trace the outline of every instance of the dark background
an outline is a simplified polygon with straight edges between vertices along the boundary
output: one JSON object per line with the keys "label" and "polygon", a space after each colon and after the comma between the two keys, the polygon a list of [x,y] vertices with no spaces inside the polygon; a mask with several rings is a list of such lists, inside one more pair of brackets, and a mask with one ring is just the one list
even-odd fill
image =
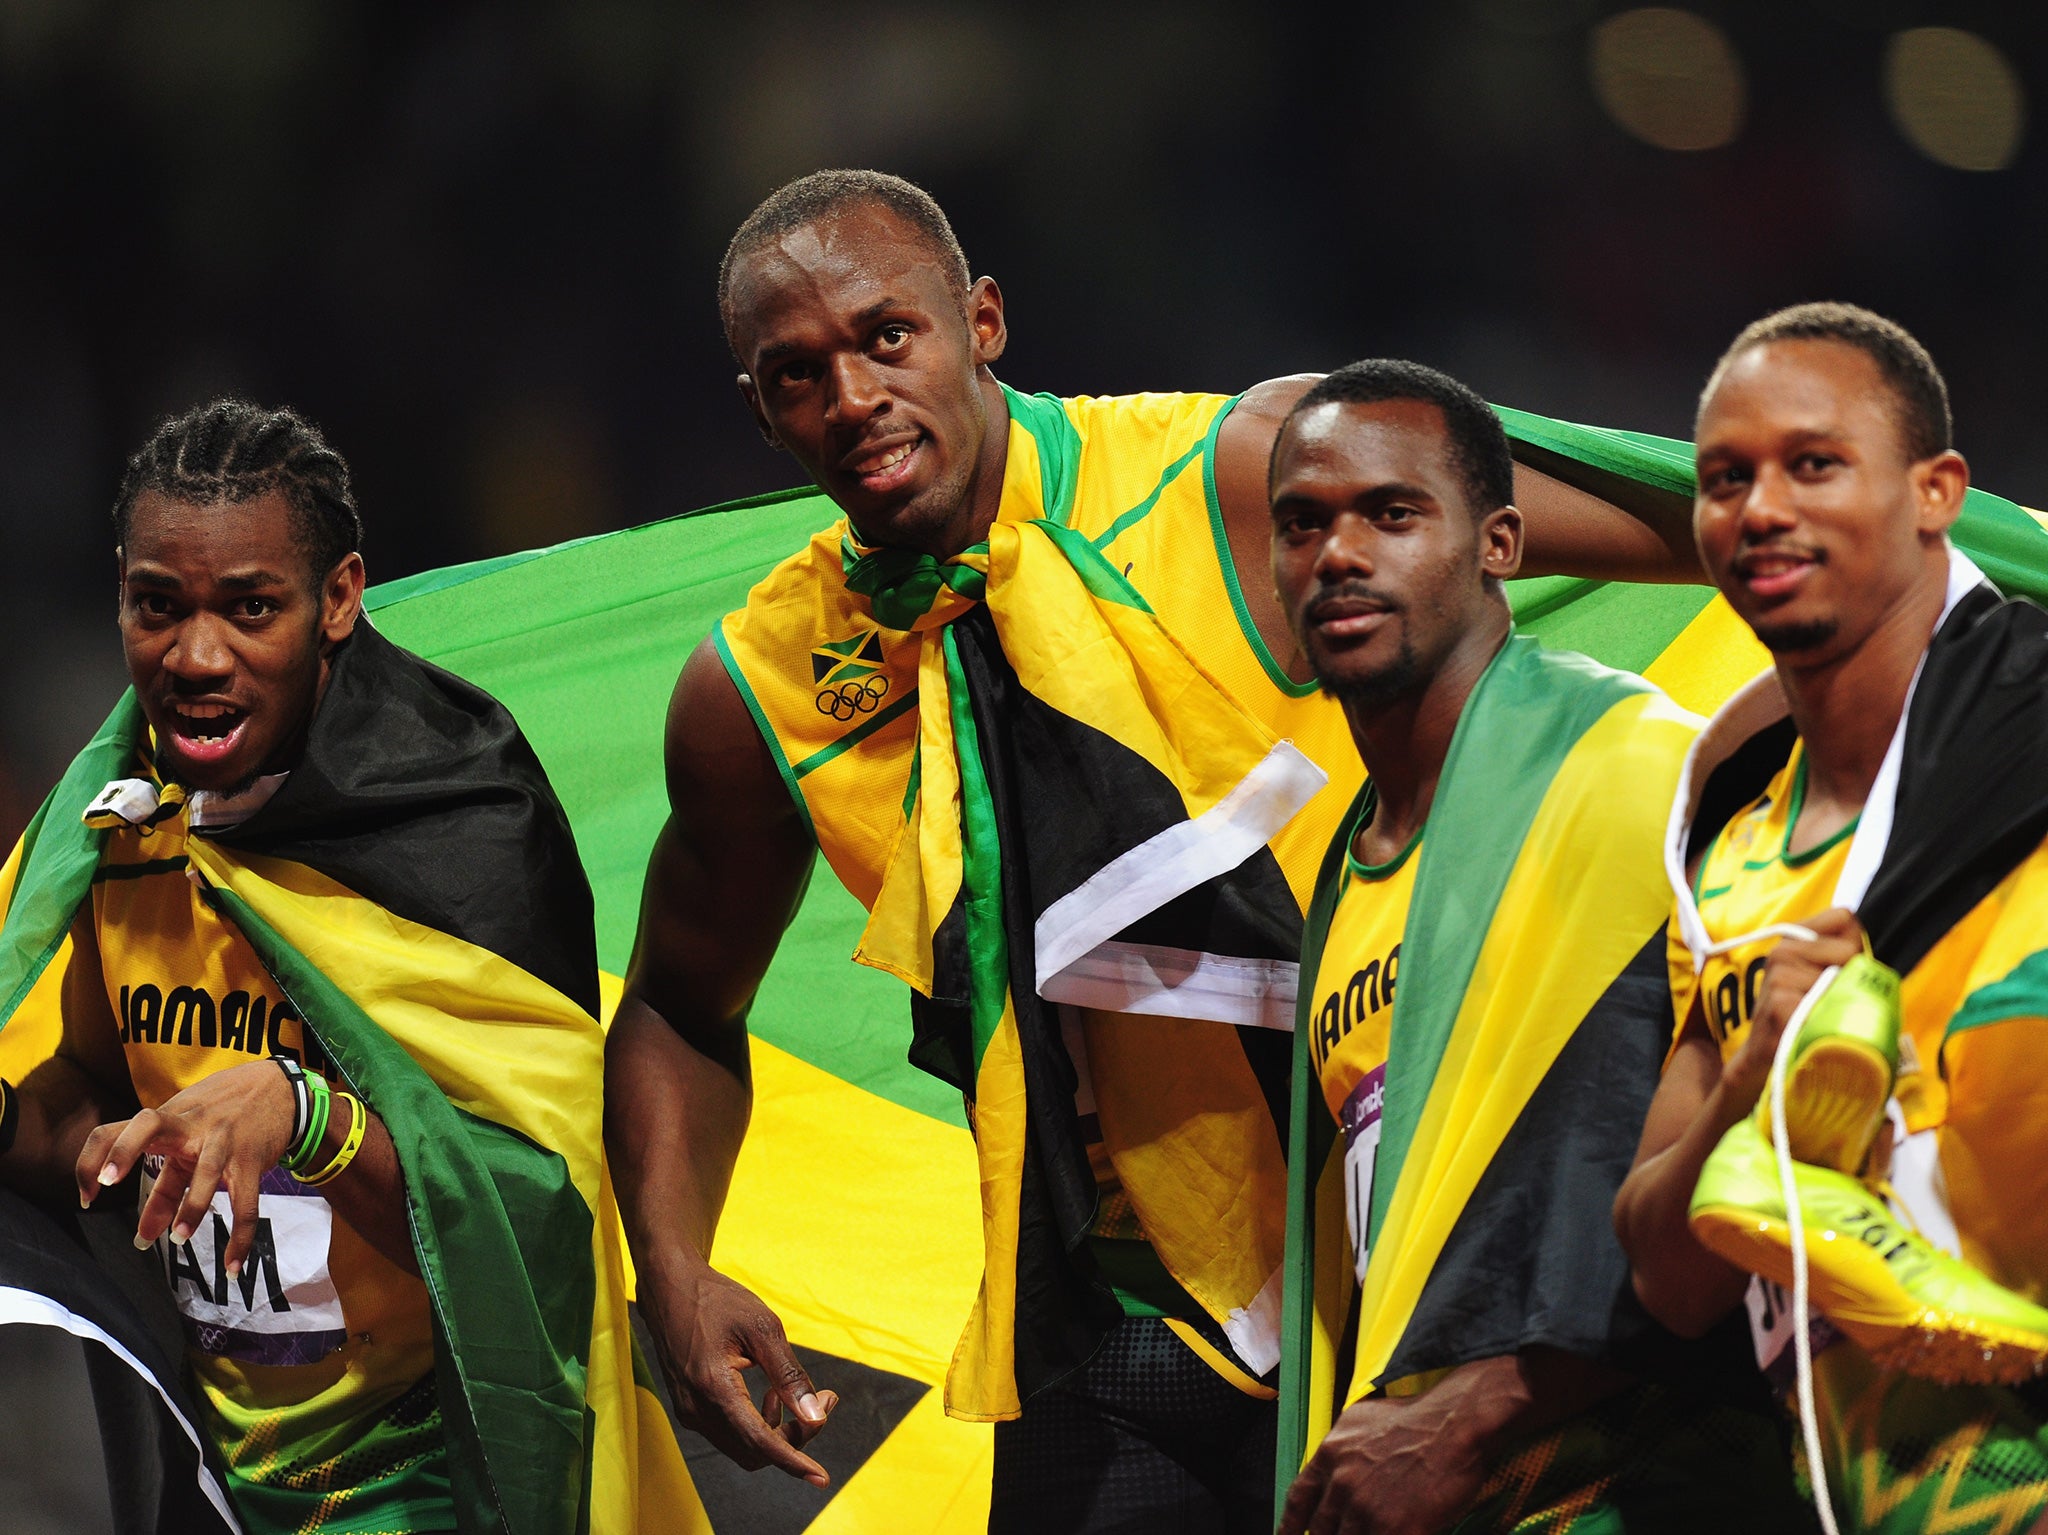
{"label": "dark background", "polygon": [[[122,461],[161,415],[230,389],[310,413],[354,465],[373,580],[654,518],[794,479],[743,417],[712,301],[716,263],[731,228],[776,183],[824,164],[873,164],[921,180],[950,211],[975,268],[1003,282],[1014,332],[1004,379],[1028,390],[1224,389],[1378,352],[1413,355],[1461,374],[1491,398],[1557,415],[1682,435],[1704,370],[1740,325],[1775,305],[1816,297],[1854,298],[1905,321],[1946,366],[1978,482],[2034,505],[2048,497],[2041,370],[2044,153],[2000,78],[2048,102],[2035,6],[1845,0],[1690,6],[1719,32],[1648,44],[1602,0],[1450,0],[1324,13],[1202,3],[711,7],[623,0],[457,6],[305,0],[0,0],[0,830],[9,840],[121,686],[107,511]],[[1886,87],[1902,28],[1966,28],[2004,57],[2005,77],[1942,53],[1911,87],[1943,153],[2002,167],[1958,170],[1916,147]]]}

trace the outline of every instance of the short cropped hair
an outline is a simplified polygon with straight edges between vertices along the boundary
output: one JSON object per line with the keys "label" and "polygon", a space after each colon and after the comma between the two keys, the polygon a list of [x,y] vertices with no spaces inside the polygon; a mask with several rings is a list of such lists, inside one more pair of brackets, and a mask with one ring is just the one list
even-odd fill
{"label": "short cropped hair", "polygon": [[1909,461],[1921,462],[1953,447],[1953,424],[1947,388],[1942,374],[1923,345],[1899,324],[1862,307],[1842,302],[1814,302],[1783,309],[1751,323],[1737,337],[1717,363],[1701,395],[1701,409],[1733,362],[1752,347],[1787,340],[1826,340],[1853,347],[1871,359],[1893,395],[1901,437]]}
{"label": "short cropped hair", "polygon": [[1295,418],[1306,411],[1330,403],[1365,405],[1398,400],[1415,400],[1438,406],[1444,417],[1450,441],[1451,461],[1462,477],[1473,512],[1479,517],[1512,503],[1514,464],[1505,430],[1496,412],[1468,386],[1437,370],[1415,362],[1395,359],[1372,359],[1351,363],[1326,374],[1298,400],[1276,435],[1268,475],[1269,488],[1283,441]]}
{"label": "short cropped hair", "polygon": [[955,295],[964,304],[971,281],[966,257],[945,213],[926,190],[900,177],[868,169],[828,169],[814,172],[781,186],[749,214],[731,238],[721,263],[718,280],[718,308],[730,343],[733,327],[732,293],[735,270],[742,259],[776,238],[854,207],[880,206],[908,224],[938,261]]}
{"label": "short cropped hair", "polygon": [[248,501],[274,490],[282,493],[292,512],[294,538],[319,581],[348,554],[361,549],[364,528],[351,491],[348,466],[315,425],[288,408],[266,408],[237,398],[222,398],[162,421],[127,463],[112,513],[117,546],[126,547],[135,502],[151,490],[181,504],[200,506]]}

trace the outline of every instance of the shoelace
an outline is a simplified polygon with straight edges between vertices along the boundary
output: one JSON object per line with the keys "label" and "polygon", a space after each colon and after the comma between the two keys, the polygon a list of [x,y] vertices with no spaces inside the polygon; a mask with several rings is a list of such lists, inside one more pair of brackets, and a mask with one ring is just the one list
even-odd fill
{"label": "shoelace", "polygon": [[[1786,1210],[1793,1264],[1793,1312],[1797,1410],[1816,1510],[1825,1535],[1839,1535],[1825,1474],[1814,1397],[1810,1320],[1808,1254],[1785,1113],[1785,1081],[1804,1022],[1840,968],[1830,966],[1815,980],[1788,1021],[1774,1055],[1769,1082],[1774,1157]],[[1777,923],[1709,945],[1708,958],[1771,937],[1813,941],[1819,936],[1810,929],[1795,923]]]}

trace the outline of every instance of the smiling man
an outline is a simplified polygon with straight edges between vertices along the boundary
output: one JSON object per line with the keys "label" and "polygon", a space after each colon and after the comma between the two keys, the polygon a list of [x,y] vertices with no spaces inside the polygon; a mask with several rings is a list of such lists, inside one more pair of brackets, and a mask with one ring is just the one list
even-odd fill
{"label": "smiling man", "polygon": [[1801,1522],[1765,1396],[1742,1378],[1739,1334],[1682,1347],[1636,1306],[1608,1212],[1655,1085],[1669,1026],[1661,987],[1665,800],[1698,723],[1643,680],[1516,636],[1501,583],[1519,572],[1523,542],[1507,440],[1496,415],[1462,384],[1413,363],[1374,360],[1337,370],[1310,389],[1284,423],[1271,458],[1272,573],[1278,594],[1322,689],[1341,705],[1367,780],[1328,848],[1308,918],[1295,1037],[1281,1444],[1282,1530],[1380,1532],[1614,1530],[1798,1529]]}
{"label": "smiling man", "polygon": [[1816,984],[1840,976],[1810,1011],[1788,1066],[1785,1121],[1812,1269],[1814,1406],[1822,1475],[1842,1529],[1987,1534],[2039,1529],[2048,1503],[2048,1313],[2048,1178],[2041,1062],[2048,1047],[2048,841],[2048,620],[2032,603],[2003,601],[1949,539],[1970,479],[1954,443],[1945,381],[1924,348],[1896,323],[1847,304],[1808,304],[1764,318],[1738,336],[1709,378],[1698,407],[1696,535],[1709,572],[1775,662],[1727,703],[1704,733],[1673,820],[1670,964],[1678,1037],[1616,1215],[1641,1298],[1674,1328],[1695,1333],[1748,1303],[1758,1358],[1782,1385],[1793,1379],[1795,1326],[1783,1294],[1749,1277],[1792,1282],[1787,1216],[1762,1098],[1785,1031]]}
{"label": "smiling man", "polygon": [[[551,1530],[636,1528],[641,1465],[669,1476],[663,1507],[690,1502],[673,1438],[630,1449],[638,1403],[614,1322],[624,1313],[608,1222],[599,1222],[601,1054],[590,898],[564,816],[516,725],[488,696],[389,644],[362,617],[361,527],[342,458],[299,416],[227,400],[166,422],[130,462],[116,506],[122,643],[135,688],[56,790],[0,878],[6,1060],[19,1063],[44,1026],[58,1037],[15,1088],[0,1082],[0,1176],[25,1193],[89,1204],[140,1172],[135,1245],[156,1248],[237,1515],[250,1532]],[[519,1081],[485,1063],[518,1058]]]}
{"label": "smiling man", "polygon": [[[996,1424],[993,1528],[1258,1528],[1267,1523],[1282,1231],[1285,1031],[1300,920],[1317,858],[1358,774],[1342,718],[1304,669],[1267,583],[1264,469],[1276,424],[1308,380],[1274,380],[1242,395],[1027,396],[995,378],[1008,337],[1001,290],[972,274],[942,211],[916,186],[874,172],[826,171],[778,190],[740,226],[720,271],[719,304],[750,415],[846,513],[760,585],[683,667],[666,736],[671,814],[653,855],[632,971],[608,1044],[608,1135],[641,1289],[681,1415],[740,1461],[825,1480],[802,1446],[829,1412],[763,1303],[706,1261],[750,1108],[746,1013],[819,854],[873,914],[858,957],[911,983],[913,1060],[969,1095],[983,1178],[985,1282],[947,1382],[948,1411]],[[1672,576],[1691,555],[1636,518],[1537,474],[1519,474],[1532,544],[1548,568]],[[748,1397],[740,1367],[762,1367],[774,1398],[765,1415]]]}

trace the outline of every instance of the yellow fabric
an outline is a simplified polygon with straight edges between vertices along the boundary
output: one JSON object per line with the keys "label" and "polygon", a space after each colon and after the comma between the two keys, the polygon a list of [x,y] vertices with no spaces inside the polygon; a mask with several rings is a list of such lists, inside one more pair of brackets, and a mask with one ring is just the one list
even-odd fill
{"label": "yellow fabric", "polygon": [[1163,1318],[1166,1327],[1194,1353],[1231,1384],[1247,1395],[1263,1400],[1277,1399],[1277,1388],[1265,1384],[1246,1374],[1240,1366],[1221,1351],[1191,1324],[1176,1318]]}
{"label": "yellow fabric", "polygon": [[[1001,504],[988,540],[988,609],[1018,680],[1050,705],[1097,727],[1172,778],[1197,816],[1234,788],[1282,731],[1344,787],[1323,789],[1273,842],[1296,899],[1306,902],[1318,859],[1361,772],[1340,710],[1321,695],[1286,686],[1240,614],[1203,454],[1227,400],[1217,396],[1152,395],[1061,402],[1080,445],[1066,525],[1103,546],[1158,614],[1093,597],[1049,538],[1026,524],[1060,510],[1045,504],[1039,445],[1023,415],[1012,415]],[[959,793],[938,628],[959,606],[950,594],[910,633],[878,628],[864,599],[845,587],[842,522],[770,574],[720,627],[722,648],[808,814],[826,861],[872,914],[855,958],[930,992],[932,935],[960,891]],[[1269,1110],[1227,1031],[1120,1017],[1114,1030],[1088,1025],[1099,1121],[1115,1170],[1164,1266],[1217,1321],[1252,1305],[1279,1266],[1283,1246],[1284,1162]],[[1014,1313],[1014,1275],[986,1281],[957,1358],[947,1405],[967,1418],[1003,1418],[1016,1410],[1009,1337]],[[1014,1264],[1015,1178],[1003,1171],[1023,1154],[991,1139],[990,1124],[1023,1130],[1020,1086],[1015,1113],[980,1105],[986,1264],[992,1270]],[[989,1215],[995,1197],[1012,1204],[1007,1226]],[[851,686],[873,706],[839,702]]]}
{"label": "yellow fabric", "polygon": [[[131,1081],[142,1107],[153,1108],[217,1072],[279,1053],[305,1058],[304,1027],[243,936],[213,910],[186,874],[187,824],[181,815],[144,834],[128,828],[108,834],[92,896],[108,1006],[120,1024]],[[333,1216],[327,1269],[340,1298],[349,1338],[316,1363],[282,1366],[238,1361],[188,1345],[187,1358],[221,1425],[221,1451],[240,1477],[260,1482],[289,1474],[295,1487],[314,1471],[306,1462],[334,1463],[349,1454],[363,1425],[434,1369],[431,1311],[424,1283],[376,1251],[337,1211]],[[195,1008],[163,1003],[181,988],[200,995],[209,1022],[217,1028],[231,1019],[245,1049],[219,1034],[210,1046],[192,1033]],[[276,1463],[277,1443],[291,1443],[291,1463]],[[317,1059],[309,1065],[338,1083],[331,1066]],[[177,865],[136,873],[151,863]]]}
{"label": "yellow fabric", "polygon": [[955,1351],[945,1382],[945,1406],[950,1414],[973,1422],[1012,1419],[1022,1410],[1014,1375],[1016,1280],[1014,1259],[1017,1248],[1023,1166],[1027,1149],[1027,1108],[1020,1042],[1013,1010],[1007,1006],[1001,1023],[985,1054],[977,1081],[981,1090],[972,1105],[972,1123],[980,1164],[980,1202],[985,1262],[972,1313]]}
{"label": "yellow fabric", "polygon": [[187,846],[192,863],[211,884],[234,892],[323,974],[347,978],[350,998],[413,1057],[458,1108],[518,1132],[560,1154],[593,1215],[592,1243],[597,1282],[586,1396],[594,1417],[590,1529],[600,1535],[623,1535],[640,1527],[643,1498],[650,1518],[685,1531],[709,1528],[671,1432],[645,1433],[632,1370],[620,1237],[601,1142],[603,1035],[597,1020],[561,993],[493,953],[395,915],[298,863],[234,854],[202,837]]}
{"label": "yellow fabric", "polygon": [[[1954,925],[1903,979],[1899,1098],[1910,1131],[1934,1130],[1944,1188],[1964,1258],[2000,1283],[2038,1302],[2048,1302],[2048,1095],[2040,1065],[2048,1055],[2048,1017],[2016,1016],[1945,1036],[1950,1019],[1974,993],[2001,982],[2048,941],[2048,844],[2043,844]],[[1851,1487],[1867,1517],[1910,1495],[1930,1477],[1964,1477],[1979,1446],[2007,1432],[1994,1427],[2012,1413],[2010,1396],[1988,1387],[1933,1388],[1900,1373],[1879,1370],[1850,1342],[1841,1338],[1816,1358],[1817,1406],[1831,1482]],[[1802,745],[1759,798],[1732,820],[1702,863],[1700,910],[1712,941],[1772,922],[1797,922],[1833,904],[1833,886],[1854,834],[1806,866],[1788,868],[1782,858],[1794,770]],[[1729,990],[1735,964],[1711,959],[1700,984],[1710,993]],[[1742,985],[1772,945],[1767,942],[1727,957],[1741,964]],[[2032,1485],[2015,1490],[2014,1510],[2038,1508],[2040,1488]],[[1740,1045],[1740,1028],[1715,1034],[1724,1060]],[[1673,956],[1673,984],[1691,986],[1690,965]]]}
{"label": "yellow fabric", "polygon": [[1355,1087],[1369,1073],[1386,1064],[1394,997],[1399,981],[1399,956],[1420,860],[1419,843],[1404,855],[1399,866],[1376,877],[1353,862],[1348,863],[1345,889],[1334,912],[1314,986],[1313,1034],[1310,1046],[1328,1108],[1336,1116]]}
{"label": "yellow fabric", "polygon": [[[1778,922],[1803,921],[1834,905],[1833,895],[1853,844],[1853,830],[1807,852],[1788,856],[1797,768],[1803,749],[1798,747],[1756,801],[1735,817],[1715,837],[1698,869],[1694,887],[1702,919],[1715,942]],[[1747,1034],[1767,957],[1778,941],[1767,937],[1710,958],[1698,974],[1674,915],[1668,927],[1666,949],[1677,1025],[1682,1029],[1695,995],[1700,996],[1705,1025],[1726,1051],[1738,1047]]]}
{"label": "yellow fabric", "polygon": [[1669,906],[1661,853],[1666,810],[1699,721],[1654,692],[1625,697],[1584,733],[1560,767],[1517,855],[1425,1103],[1363,1287],[1351,1401],[1384,1373],[1447,1238],[1500,1141],[1574,1029],[1655,931]]}
{"label": "yellow fabric", "polygon": [[1642,674],[1681,707],[1709,718],[1738,688],[1772,665],[1770,654],[1756,639],[1753,631],[1730,607],[1718,591]]}
{"label": "yellow fabric", "polygon": [[[55,1054],[62,1035],[62,986],[72,958],[73,944],[67,935],[43,973],[0,1033],[0,1077],[19,1085],[34,1067]],[[4,863],[0,863],[0,915],[4,915],[11,902],[22,859],[23,844],[17,841]]]}
{"label": "yellow fabric", "polygon": [[[1270,1192],[1285,1187],[1285,1160],[1254,1075],[1232,1025],[1196,1020],[1085,1012],[1082,1019],[1105,1150],[1142,1229],[1170,1274],[1212,1317],[1220,1318],[1260,1293],[1284,1249],[1285,1204]],[[1233,1365],[1226,1379],[1244,1374]]]}

